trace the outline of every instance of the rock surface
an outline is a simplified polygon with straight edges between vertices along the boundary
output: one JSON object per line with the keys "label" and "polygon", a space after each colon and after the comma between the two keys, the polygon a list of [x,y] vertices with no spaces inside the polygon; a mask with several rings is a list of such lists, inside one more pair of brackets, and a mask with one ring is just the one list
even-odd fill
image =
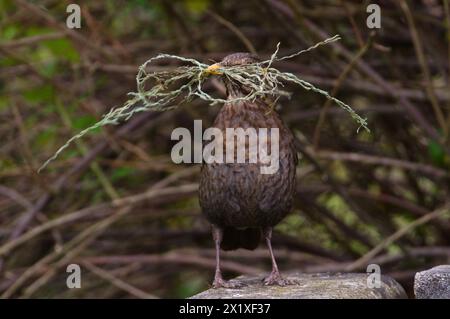
{"label": "rock surface", "polygon": [[262,282],[264,276],[241,276],[232,280],[242,282],[243,286],[237,289],[227,289],[223,288],[215,289],[210,289],[191,297],[193,299],[227,299],[231,298],[266,299],[277,299],[281,298],[286,299],[395,299],[408,298],[401,285],[391,278],[386,276],[381,276],[381,284],[379,288],[369,288],[367,283],[368,275],[364,273],[338,273],[334,274],[328,273],[308,274],[293,273],[285,275],[289,279],[299,283],[283,287],[277,286],[264,286]]}
{"label": "rock surface", "polygon": [[415,295],[417,299],[450,299],[450,265],[442,265],[420,272],[416,273],[414,283],[414,289]]}

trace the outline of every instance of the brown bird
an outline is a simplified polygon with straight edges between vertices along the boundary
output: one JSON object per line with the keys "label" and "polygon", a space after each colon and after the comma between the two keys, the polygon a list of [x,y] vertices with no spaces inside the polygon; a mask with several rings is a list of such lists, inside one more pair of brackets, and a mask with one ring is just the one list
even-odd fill
{"label": "brown bird", "polygon": [[[254,250],[264,236],[272,262],[272,272],[263,280],[266,285],[284,285],[291,283],[280,275],[271,245],[272,230],[291,210],[295,189],[297,157],[293,136],[269,102],[259,98],[254,101],[231,101],[249,94],[249,89],[225,76],[222,76],[227,92],[227,99],[231,102],[226,102],[215,119],[214,126],[223,132],[223,153],[226,154],[226,145],[232,141],[226,141],[226,128],[253,128],[257,130],[261,128],[279,128],[279,168],[274,174],[263,174],[260,168],[266,164],[261,162],[259,156],[256,163],[249,163],[250,153],[249,148],[245,147],[247,163],[206,163],[202,165],[199,193],[199,201],[204,215],[212,225],[212,232],[216,250],[216,268],[213,287],[235,287],[241,284],[224,281],[220,267],[220,249],[231,250],[242,248]],[[221,75],[220,68],[254,63],[258,61],[257,57],[248,53],[236,53],[226,57],[220,62],[209,67],[209,73]],[[234,160],[238,156],[236,142],[234,148]],[[249,138],[237,143],[244,143],[247,147]],[[267,139],[270,145],[270,134]]]}

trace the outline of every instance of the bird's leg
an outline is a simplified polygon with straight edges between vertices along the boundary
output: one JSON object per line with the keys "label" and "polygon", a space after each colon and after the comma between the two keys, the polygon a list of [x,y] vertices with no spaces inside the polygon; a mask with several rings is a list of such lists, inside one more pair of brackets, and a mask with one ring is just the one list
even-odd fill
{"label": "bird's leg", "polygon": [[294,283],[289,280],[282,277],[279,271],[273,252],[271,243],[272,233],[272,227],[264,227],[263,232],[266,242],[270,255],[272,263],[272,270],[269,276],[264,279],[264,284],[267,285],[276,285],[283,286]]}
{"label": "bird's leg", "polygon": [[220,247],[223,237],[223,230],[220,228],[214,225],[212,225],[212,233],[216,251],[216,267],[214,280],[213,285],[214,288],[218,288],[223,286],[224,282],[220,268]]}
{"label": "bird's leg", "polygon": [[220,287],[229,288],[237,288],[241,286],[241,284],[237,282],[232,282],[226,281],[223,279],[220,267],[220,248],[223,237],[223,229],[215,225],[212,225],[212,233],[215,245],[216,253],[216,267],[214,280],[213,284],[213,288],[222,288]]}

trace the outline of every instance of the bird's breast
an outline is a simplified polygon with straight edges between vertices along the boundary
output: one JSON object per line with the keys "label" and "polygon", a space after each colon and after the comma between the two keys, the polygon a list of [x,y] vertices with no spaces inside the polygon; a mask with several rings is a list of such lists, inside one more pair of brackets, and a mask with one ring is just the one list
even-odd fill
{"label": "bird's breast", "polygon": [[[224,162],[204,164],[202,168],[199,193],[200,204],[205,215],[212,222],[232,226],[246,227],[263,224],[276,224],[290,210],[295,183],[296,154],[293,145],[293,139],[292,135],[282,122],[277,113],[263,104],[240,102],[223,106],[214,123],[214,127],[222,132],[222,145],[224,156]],[[244,138],[240,138],[236,134],[226,133],[231,129],[245,131]],[[274,169],[268,173],[261,170],[272,165]],[[251,131],[256,133],[256,143],[250,138]],[[264,146],[260,145],[266,145],[265,154],[260,154]],[[233,154],[227,158],[226,154],[231,150]],[[276,152],[276,158],[270,157]],[[271,134],[276,130],[278,134]]]}

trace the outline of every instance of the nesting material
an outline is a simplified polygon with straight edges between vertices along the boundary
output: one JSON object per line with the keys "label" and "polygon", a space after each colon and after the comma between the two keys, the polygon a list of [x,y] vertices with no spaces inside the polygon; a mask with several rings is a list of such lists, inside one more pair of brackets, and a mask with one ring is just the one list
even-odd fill
{"label": "nesting material", "polygon": [[[93,125],[83,130],[71,138],[57,150],[55,154],[44,163],[39,170],[40,171],[59,156],[71,143],[93,130],[106,125],[115,125],[127,121],[136,113],[147,111],[166,111],[177,107],[190,101],[195,98],[199,98],[212,104],[223,103],[230,103],[244,100],[249,101],[268,96],[276,99],[282,96],[289,96],[290,94],[282,89],[285,83],[293,83],[299,85],[303,88],[320,94],[331,100],[350,113],[351,117],[359,124],[358,131],[362,127],[368,131],[366,119],[362,118],[348,105],[332,96],[327,92],[289,72],[282,72],[272,66],[273,62],[289,59],[331,42],[337,41],[341,38],[337,35],[316,44],[308,49],[302,50],[288,56],[278,57],[279,44],[270,59],[258,63],[221,68],[211,67],[194,59],[168,54],[161,54],[148,60],[138,68],[136,79],[137,85],[137,92],[128,93],[129,98],[122,106],[114,108],[102,117],[102,119]],[[214,97],[203,91],[202,86],[206,79],[213,74],[219,74],[239,83],[249,89],[248,95],[231,100],[227,100]],[[169,71],[147,72],[147,68],[149,64],[162,59],[174,59],[188,64]]]}

